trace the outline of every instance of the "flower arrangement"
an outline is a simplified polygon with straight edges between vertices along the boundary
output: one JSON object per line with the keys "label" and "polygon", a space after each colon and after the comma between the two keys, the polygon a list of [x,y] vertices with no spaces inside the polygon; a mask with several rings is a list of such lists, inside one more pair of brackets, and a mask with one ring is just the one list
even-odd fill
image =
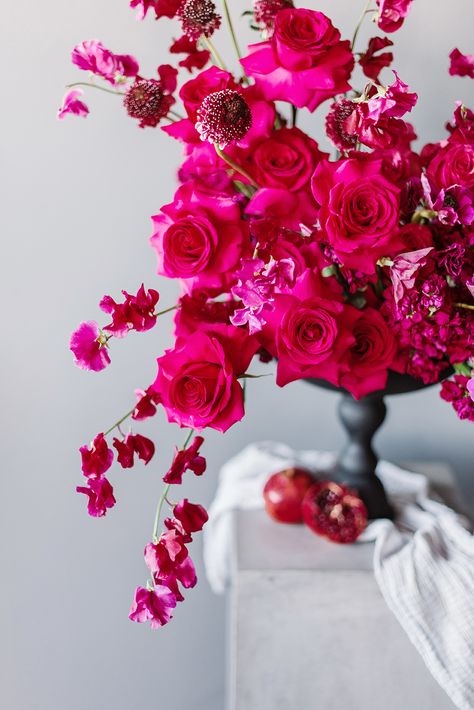
{"label": "flower arrangement", "polygon": [[[152,441],[138,433],[124,434],[120,425],[129,417],[135,425],[163,407],[169,420],[187,430],[186,441],[176,452],[164,478],[151,540],[144,550],[150,581],[137,589],[129,618],[158,627],[167,623],[184,590],[194,586],[197,578],[187,545],[208,520],[205,508],[184,498],[176,504],[169,502],[169,487],[180,485],[188,470],[200,477],[206,469],[201,432],[208,427],[223,432],[244,417],[244,386],[251,360],[276,361],[276,382],[281,386],[301,378],[321,378],[360,397],[384,388],[389,370],[409,374],[427,384],[438,382],[449,367],[454,375],[441,384],[441,396],[453,405],[460,418],[474,420],[473,336],[474,322],[474,112],[458,103],[443,139],[414,151],[415,130],[405,119],[419,98],[395,72],[387,84],[379,76],[393,64],[392,42],[385,34],[397,31],[409,15],[412,0],[369,0],[350,42],[322,12],[295,7],[292,0],[254,0],[252,9],[245,13],[260,38],[242,57],[226,1],[201,0],[130,0],[140,17],[173,18],[183,32],[168,48],[182,72],[196,73],[178,84],[178,68],[163,64],[152,78],[142,76],[136,58],[114,53],[97,41],[84,41],[72,51],[73,64],[92,75],[91,81],[71,85],[58,115],[88,116],[82,85],[118,94],[127,113],[141,128],[157,126],[184,146],[184,160],[177,176],[180,184],[171,202],[153,216],[152,246],[156,254],[158,275],[179,280],[183,291],[177,304],[158,309],[159,292],[143,286],[118,301],[107,295],[99,302],[108,324],[84,321],[71,337],[70,346],[79,367],[99,372],[109,365],[112,342],[134,332],[148,331],[164,313],[174,312],[175,342],[159,357],[156,380],[137,394],[138,399],[126,415],[80,450],[85,483],[76,490],[86,496],[90,516],[103,517],[116,503],[107,475],[115,456],[120,467],[131,468],[137,458],[148,464],[156,452]],[[336,153],[331,156],[297,126],[298,110],[313,111],[326,102],[325,132]],[[211,38],[226,25],[239,60],[238,73],[228,71]],[[454,49],[450,56],[450,74],[474,78],[474,57]],[[384,36],[374,36],[362,52],[355,49],[363,19],[371,19]],[[360,89],[354,87],[355,65],[365,78]],[[164,505],[171,510],[161,523]]]}

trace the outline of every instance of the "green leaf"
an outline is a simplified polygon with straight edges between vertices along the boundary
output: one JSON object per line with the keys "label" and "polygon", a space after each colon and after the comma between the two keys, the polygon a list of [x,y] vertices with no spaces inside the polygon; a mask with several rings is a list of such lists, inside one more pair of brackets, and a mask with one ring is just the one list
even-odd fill
{"label": "green leaf", "polygon": [[337,266],[333,264],[333,265],[328,266],[323,268],[321,272],[322,276],[326,278],[337,274]]}
{"label": "green leaf", "polygon": [[454,370],[456,374],[464,375],[470,377],[472,372],[471,367],[470,369],[469,365],[465,362],[461,363],[457,363],[453,365]]}

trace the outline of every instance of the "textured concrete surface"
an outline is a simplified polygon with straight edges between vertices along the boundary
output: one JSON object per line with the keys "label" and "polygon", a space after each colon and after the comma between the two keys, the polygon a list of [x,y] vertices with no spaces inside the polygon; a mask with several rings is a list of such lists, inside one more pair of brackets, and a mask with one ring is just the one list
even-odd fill
{"label": "textured concrete surface", "polygon": [[[372,573],[373,543],[338,546],[315,536],[303,526],[286,526],[275,523],[262,511],[241,512],[235,517],[236,539],[234,581],[232,592],[230,632],[230,672],[228,706],[231,710],[342,710],[347,707],[358,710],[452,710],[454,705],[434,680],[383,599]],[[453,500],[452,476],[446,466],[429,466],[441,488]]]}

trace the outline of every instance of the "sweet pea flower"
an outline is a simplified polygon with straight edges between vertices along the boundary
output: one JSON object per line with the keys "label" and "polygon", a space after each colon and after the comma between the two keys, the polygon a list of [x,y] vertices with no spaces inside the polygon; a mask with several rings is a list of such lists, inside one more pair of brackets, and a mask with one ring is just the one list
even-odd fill
{"label": "sweet pea flower", "polygon": [[82,460],[82,470],[85,476],[89,478],[99,478],[109,469],[113,461],[113,452],[109,447],[103,433],[98,433],[94,439],[90,447],[84,446],[80,448],[80,452]]}
{"label": "sweet pea flower", "polygon": [[449,75],[454,76],[466,77],[474,78],[474,54],[469,55],[465,55],[460,52],[456,47],[449,55],[450,60]]}
{"label": "sweet pea flower", "polygon": [[76,492],[85,494],[88,498],[88,512],[91,517],[101,517],[105,516],[108,509],[113,508],[116,502],[113,492],[113,488],[107,478],[101,476],[98,478],[89,478],[86,486],[80,486],[76,487]]}
{"label": "sweet pea flower", "polygon": [[62,120],[66,115],[71,114],[86,118],[89,113],[89,109],[86,104],[78,98],[85,93],[80,89],[75,89],[68,92],[65,96],[62,104],[58,111],[58,119]]}
{"label": "sweet pea flower", "polygon": [[139,69],[138,63],[134,57],[130,55],[116,55],[105,47],[100,41],[94,40],[89,40],[81,43],[74,47],[71,55],[72,63],[82,70],[91,72],[95,75],[100,77],[112,84],[116,85],[123,82],[125,78],[137,76]]}
{"label": "sweet pea flower", "polygon": [[156,323],[157,317],[154,312],[157,303],[159,299],[159,293],[153,289],[146,290],[142,284],[136,295],[132,295],[123,290],[122,293],[126,299],[121,303],[116,303],[111,296],[105,295],[102,299],[99,305],[102,311],[112,316],[112,322],[104,327],[103,330],[119,338],[123,337],[132,330],[139,332],[143,332],[153,328]]}
{"label": "sweet pea flower", "polygon": [[382,31],[389,33],[397,31],[402,25],[409,12],[413,0],[377,0],[377,5],[379,9],[377,20],[378,25]]}
{"label": "sweet pea flower", "polygon": [[140,623],[146,623],[148,620],[152,629],[158,628],[165,625],[171,620],[172,616],[171,610],[176,607],[176,596],[165,584],[156,584],[153,589],[148,589],[141,587],[136,588],[134,599],[129,615],[130,620]]}
{"label": "sweet pea flower", "polygon": [[132,419],[137,420],[144,420],[155,415],[157,410],[157,406],[160,402],[159,394],[154,391],[150,386],[146,390],[136,389],[135,394],[138,398],[137,403],[132,415]]}
{"label": "sweet pea flower", "polygon": [[110,364],[110,359],[107,348],[107,338],[94,320],[81,323],[71,336],[69,346],[74,355],[74,361],[76,365],[82,369],[95,371],[97,372],[102,370]]}
{"label": "sweet pea flower", "polygon": [[360,56],[359,63],[365,75],[376,83],[382,69],[389,66],[393,60],[393,52],[385,52],[378,54],[376,53],[389,46],[393,46],[393,42],[386,37],[377,37],[370,38],[366,52]]}
{"label": "sweet pea flower", "polygon": [[433,247],[430,247],[400,254],[393,258],[390,268],[390,276],[392,281],[394,298],[396,304],[398,304],[406,290],[410,290],[414,287],[417,277],[417,273],[427,262],[426,256],[433,250]]}
{"label": "sweet pea flower", "polygon": [[409,91],[409,87],[399,77],[396,71],[393,71],[395,78],[395,82],[387,87],[378,87],[377,93],[366,101],[361,103],[360,109],[364,118],[369,119],[374,122],[379,121],[382,116],[389,118],[400,118],[412,110],[416,103],[418,98],[417,94]]}
{"label": "sweet pea flower", "polygon": [[189,447],[181,450],[176,449],[173,461],[169,470],[164,476],[163,481],[168,484],[182,484],[182,477],[187,470],[191,470],[195,475],[199,476],[203,474],[206,469],[206,459],[199,454],[199,450],[204,441],[203,437],[197,435],[193,440]]}
{"label": "sweet pea flower", "polygon": [[209,516],[203,506],[190,503],[186,498],[177,503],[173,510],[173,513],[176,519],[180,521],[184,529],[188,534],[201,531]]}
{"label": "sweet pea flower", "polygon": [[185,54],[188,56],[179,62],[179,66],[186,68],[190,73],[194,68],[198,69],[202,69],[208,62],[210,58],[210,52],[207,50],[202,50],[198,48],[198,44],[196,40],[192,40],[184,34],[183,36],[173,42],[169,49],[170,54]]}
{"label": "sweet pea flower", "polygon": [[134,454],[136,453],[140,459],[144,461],[145,465],[149,463],[153,456],[155,451],[154,443],[149,439],[139,434],[128,434],[122,441],[114,437],[113,445],[116,449],[118,454],[117,459],[119,464],[124,468],[131,468],[134,464]]}
{"label": "sweet pea flower", "polygon": [[191,541],[190,537],[183,537],[180,533],[175,530],[169,530],[161,535],[159,539],[156,543],[151,542],[146,545],[144,552],[145,563],[150,571],[153,575],[168,575],[173,573],[177,565],[179,565],[188,557],[188,552],[185,543]]}

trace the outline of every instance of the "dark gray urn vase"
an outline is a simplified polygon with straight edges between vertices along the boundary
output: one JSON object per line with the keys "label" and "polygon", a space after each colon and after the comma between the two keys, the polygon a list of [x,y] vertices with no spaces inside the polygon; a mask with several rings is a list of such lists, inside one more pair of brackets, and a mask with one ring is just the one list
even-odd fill
{"label": "dark gray urn vase", "polygon": [[423,382],[412,377],[390,371],[385,390],[374,392],[358,400],[345,390],[337,387],[323,380],[308,378],[306,381],[317,386],[342,393],[338,409],[340,420],[347,434],[347,442],[340,453],[333,475],[334,480],[346,484],[356,490],[366,505],[370,519],[393,517],[393,512],[381,482],[375,473],[378,457],[372,446],[372,440],[375,434],[384,421],[387,411],[384,399],[387,396],[412,392],[426,387]]}

